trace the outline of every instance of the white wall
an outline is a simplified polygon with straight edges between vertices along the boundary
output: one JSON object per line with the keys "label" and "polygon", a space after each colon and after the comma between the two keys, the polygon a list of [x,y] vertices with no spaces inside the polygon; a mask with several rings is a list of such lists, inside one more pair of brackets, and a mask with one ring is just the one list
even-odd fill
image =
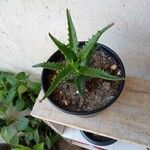
{"label": "white wall", "polygon": [[41,69],[33,69],[31,66],[37,63],[42,62],[49,58],[50,55],[57,49],[49,38],[47,33],[50,32],[59,38],[63,41],[67,42],[67,33],[66,26],[67,28],[66,20],[65,9],[69,7],[77,31],[79,40],[86,40],[95,32],[103,26],[109,23],[114,22],[116,25],[106,32],[99,41],[115,50],[124,62],[127,74],[131,76],[138,76],[150,79],[150,0],[1,0],[0,3],[0,69],[7,70],[16,71],[26,70],[39,77]]}

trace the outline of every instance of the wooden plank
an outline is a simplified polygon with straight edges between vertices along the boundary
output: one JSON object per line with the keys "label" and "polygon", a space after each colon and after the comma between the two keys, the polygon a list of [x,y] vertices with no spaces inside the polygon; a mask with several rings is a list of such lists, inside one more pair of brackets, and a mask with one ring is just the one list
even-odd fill
{"label": "wooden plank", "polygon": [[36,102],[32,112],[32,115],[38,118],[44,119],[45,120],[50,121],[67,126],[77,128],[84,130],[101,135],[102,135],[114,138],[119,140],[136,143],[139,144],[150,147],[150,80],[146,80],[138,78],[129,77],[126,79],[126,83],[124,89],[122,93],[116,102],[108,108],[97,115],[93,117],[89,118],[86,118],[78,116],[70,115],[62,112],[58,110],[47,100],[46,100],[41,103],[39,103],[39,99],[43,96],[42,90]]}
{"label": "wooden plank", "polygon": [[65,126],[51,122],[43,120],[42,121],[44,122],[50,127],[57,133],[61,135],[62,135],[65,128]]}
{"label": "wooden plank", "polygon": [[[71,127],[66,127],[63,133],[63,137],[70,139],[73,141],[75,141],[79,144],[77,145],[80,146],[80,143],[86,144],[86,145],[84,145],[85,147],[83,147],[88,149],[89,150],[98,150],[100,148],[104,150],[104,149],[107,150],[146,150],[146,147],[144,146],[139,145],[135,144],[127,143],[120,141],[115,142],[114,144],[105,146],[101,146],[95,145],[89,142],[83,137],[78,129],[70,128]],[[87,147],[85,146],[87,145],[89,146]]]}

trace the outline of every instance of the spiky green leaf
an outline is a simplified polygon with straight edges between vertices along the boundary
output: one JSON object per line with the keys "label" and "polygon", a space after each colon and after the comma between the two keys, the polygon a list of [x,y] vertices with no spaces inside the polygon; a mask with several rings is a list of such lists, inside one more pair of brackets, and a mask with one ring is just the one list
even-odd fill
{"label": "spiky green leaf", "polygon": [[78,76],[77,76],[75,80],[75,83],[78,91],[81,97],[83,97],[83,95],[85,87],[85,83],[86,77],[82,75]]}
{"label": "spiky green leaf", "polygon": [[53,63],[49,62],[43,62],[45,63],[40,63],[33,66],[34,67],[40,67],[53,70],[59,70],[65,67],[65,65],[60,63],[56,63],[52,62]]}
{"label": "spiky green leaf", "polygon": [[108,25],[101,30],[97,32],[97,33],[93,35],[91,39],[86,43],[82,50],[81,52],[80,50],[79,57],[80,60],[84,65],[86,62],[90,57],[93,53],[95,49],[94,48],[94,47],[96,44],[101,35],[108,29],[114,25],[114,23],[112,23]]}
{"label": "spiky green leaf", "polygon": [[81,74],[87,76],[97,78],[95,77],[100,78],[107,80],[115,80],[113,81],[118,80],[124,80],[124,78],[122,77],[114,76],[107,72],[106,72],[103,70],[98,69],[90,67],[82,66],[84,67],[81,67],[79,71],[80,71]]}
{"label": "spiky green leaf", "polygon": [[42,100],[49,96],[54,90],[58,85],[59,84],[69,75],[72,73],[72,67],[69,65],[67,66],[61,70],[59,72],[53,79],[53,81],[52,81],[50,86],[47,91],[45,95],[42,99]]}
{"label": "spiky green leaf", "polygon": [[67,15],[68,27],[69,41],[69,43],[70,49],[74,51],[74,53],[76,53],[77,55],[78,49],[79,51],[78,44],[77,37],[74,25],[73,24],[71,16],[68,9],[66,11]]}
{"label": "spiky green leaf", "polygon": [[49,33],[49,35],[50,37],[59,49],[61,52],[65,57],[67,61],[72,62],[76,60],[77,59],[75,53],[68,48],[68,46],[66,46],[66,45],[62,43],[58,40],[52,35]]}

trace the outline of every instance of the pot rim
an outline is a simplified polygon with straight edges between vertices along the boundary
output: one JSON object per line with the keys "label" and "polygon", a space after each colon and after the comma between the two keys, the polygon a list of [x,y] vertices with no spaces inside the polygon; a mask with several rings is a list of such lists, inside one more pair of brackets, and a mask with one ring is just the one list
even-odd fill
{"label": "pot rim", "polygon": [[[119,83],[116,94],[115,94],[113,99],[103,107],[90,111],[80,111],[78,112],[66,110],[61,107],[52,101],[50,97],[48,97],[49,101],[57,108],[62,111],[69,114],[76,115],[81,115],[85,116],[86,115],[90,115],[95,114],[101,111],[102,111],[107,108],[115,102],[121,93],[123,89],[125,81],[126,80],[122,80],[120,81],[119,82]],[[113,57],[120,63],[118,63],[121,69],[122,73],[122,77],[126,78],[125,77],[125,71],[124,66],[120,58],[113,50],[106,46],[102,44],[98,43],[97,43],[96,47],[103,49],[103,50],[108,52],[109,54],[113,55]],[[42,88],[45,94],[46,89],[45,86],[44,78],[46,71],[49,71],[49,69],[45,69],[45,67],[42,72],[41,80],[42,82]],[[60,53],[60,50],[56,50],[58,51],[54,52],[48,60],[47,62],[51,62],[49,61],[53,58],[56,57],[57,54]],[[83,44],[86,42],[82,41],[80,42],[79,43],[79,44]]]}

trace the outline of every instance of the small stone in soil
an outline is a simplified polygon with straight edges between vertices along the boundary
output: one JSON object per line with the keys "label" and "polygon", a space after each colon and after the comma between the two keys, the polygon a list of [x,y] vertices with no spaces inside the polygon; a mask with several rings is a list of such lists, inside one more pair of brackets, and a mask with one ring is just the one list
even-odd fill
{"label": "small stone in soil", "polygon": [[76,91],[77,94],[79,94],[79,91]]}
{"label": "small stone in soil", "polygon": [[60,94],[62,94],[62,91],[60,91]]}
{"label": "small stone in soil", "polygon": [[121,71],[120,69],[117,73],[117,75],[121,75]]}
{"label": "small stone in soil", "polygon": [[117,66],[114,64],[109,68],[112,70],[116,70]]}
{"label": "small stone in soil", "polygon": [[85,108],[84,104],[82,108],[84,109]]}
{"label": "small stone in soil", "polygon": [[74,105],[77,103],[74,101],[72,101],[71,104]]}
{"label": "small stone in soil", "polygon": [[104,86],[105,90],[109,91],[111,87],[111,83],[109,82],[104,82],[102,85]]}
{"label": "small stone in soil", "polygon": [[67,107],[70,103],[70,101],[65,100],[62,101]]}
{"label": "small stone in soil", "polygon": [[105,101],[109,101],[109,100],[114,98],[114,96],[111,96],[107,97],[103,100]]}

